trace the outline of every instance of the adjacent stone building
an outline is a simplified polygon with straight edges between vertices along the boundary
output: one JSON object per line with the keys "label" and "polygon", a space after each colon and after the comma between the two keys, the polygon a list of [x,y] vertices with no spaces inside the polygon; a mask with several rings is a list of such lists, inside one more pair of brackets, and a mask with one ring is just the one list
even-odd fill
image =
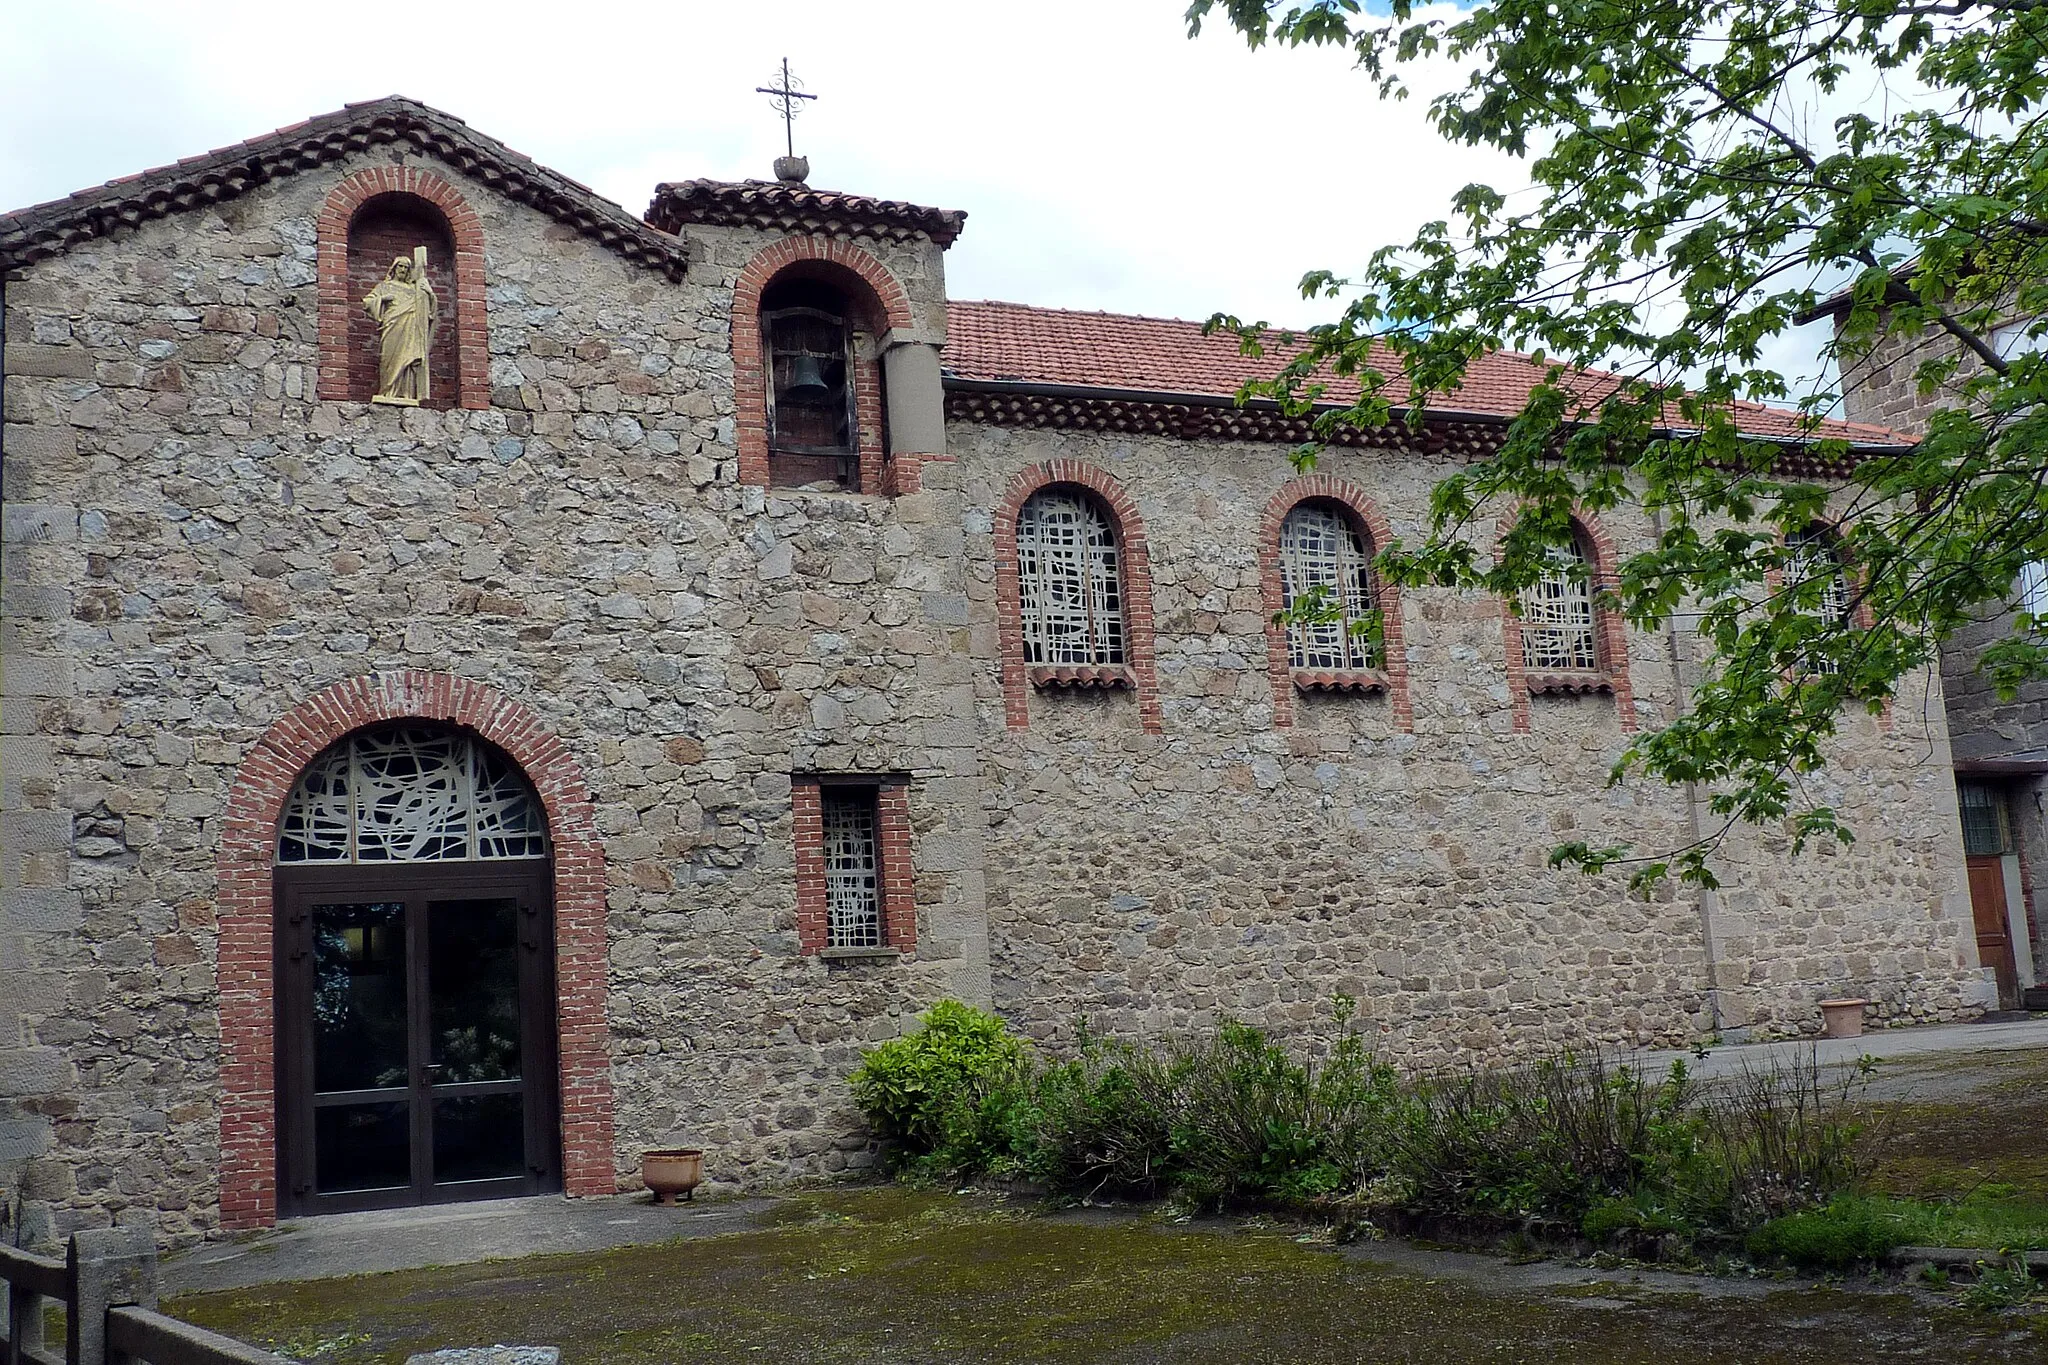
{"label": "adjacent stone building", "polygon": [[[2020,612],[2048,619],[2048,560],[2030,563],[2005,599],[1983,603],[1979,618],[1943,644],[1941,670],[1980,959],[1995,977],[2001,1006],[2048,1008],[2047,886],[2036,880],[2035,869],[2048,867],[2048,683],[2026,683],[2011,700],[2003,699],[1978,665],[1986,649],[2015,634]],[[1843,357],[1844,409],[1851,419],[1922,436],[1934,412],[1963,403],[1962,386],[1983,371],[1978,359],[1946,334],[1932,329],[1918,336],[1885,331],[1874,344]],[[2030,318],[2013,316],[1992,331],[1988,343],[2007,358],[2039,347],[2042,339],[2028,335]],[[1924,363],[1953,356],[1960,362],[1947,387],[1923,391],[1916,373]],[[1838,294],[1801,321],[1845,320],[1847,296]]]}
{"label": "adjacent stone building", "polygon": [[[1632,1044],[1812,1030],[1819,997],[1857,992],[1888,1022],[1963,1017],[1990,1000],[1973,937],[1942,709],[1850,716],[1820,785],[1860,837],[1795,857],[1776,831],[1738,831],[1711,896],[1671,887],[1649,901],[1545,862],[1561,839],[1684,844],[1705,817],[1685,790],[1606,780],[1631,732],[1677,713],[1697,667],[1684,633],[1630,631],[1589,591],[1651,528],[1583,519],[1576,556],[1517,613],[1474,593],[1391,590],[1371,575],[1374,547],[1421,530],[1432,480],[1490,448],[1537,373],[1520,357],[1490,356],[1427,426],[1358,435],[1301,478],[1287,459],[1299,424],[1230,398],[1251,363],[1194,324],[948,299],[943,267],[963,214],[773,182],[663,184],[642,220],[434,110],[392,98],[0,218],[6,320],[4,800],[0,800],[0,1169],[14,1235],[34,1242],[107,1220],[153,1223],[172,1241],[323,1210],[534,1191],[632,1188],[643,1147],[701,1144],[716,1181],[749,1184],[864,1165],[871,1156],[843,1082],[861,1052],[946,995],[986,1004],[1055,1047],[1077,1026],[1153,1037],[1234,1015],[1313,1041],[1342,993],[1402,1065],[1521,1055],[1559,1042]],[[436,319],[431,342],[410,355],[362,304],[384,282]],[[1362,627],[1277,627],[1274,612],[1315,590]],[[1791,438],[1791,418],[1758,408],[1756,432]]]}

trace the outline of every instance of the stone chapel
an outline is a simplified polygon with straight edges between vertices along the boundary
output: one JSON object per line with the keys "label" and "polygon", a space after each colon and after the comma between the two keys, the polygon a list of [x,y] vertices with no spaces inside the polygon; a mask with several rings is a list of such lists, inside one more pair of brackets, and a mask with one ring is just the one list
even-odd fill
{"label": "stone chapel", "polygon": [[[1606,779],[1628,736],[1685,706],[1699,646],[1684,630],[1634,631],[1593,590],[1650,528],[1623,516],[1579,521],[1575,557],[1520,604],[1377,581],[1374,549],[1423,525],[1432,481],[1491,448],[1539,372],[1521,356],[1488,356],[1426,423],[1355,435],[1302,478],[1288,460],[1302,424],[1232,395],[1258,365],[1193,323],[948,298],[944,267],[964,214],[776,181],[662,183],[640,218],[430,107],[391,97],[0,217],[5,339],[4,777],[0,794],[0,1216],[29,1244],[108,1222],[152,1224],[171,1243],[333,1209],[633,1186],[643,1147],[697,1144],[728,1186],[841,1171],[872,1160],[844,1081],[862,1052],[944,996],[985,1005],[1055,1048],[1077,1027],[1152,1038],[1240,1016],[1301,1042],[1327,1034],[1337,993],[1405,1068],[1593,1043],[1630,1045],[1812,1030],[1822,996],[1864,995],[1887,1022],[1966,1017],[1991,998],[1976,951],[1939,676],[1914,681],[1885,715],[1849,714],[1816,790],[1858,831],[1854,847],[1793,853],[1778,831],[1737,830],[1718,859],[1724,886],[1631,899],[1620,880],[1548,868],[1560,840],[1684,845],[1707,818],[1697,793]],[[1276,626],[1274,613],[1314,588],[1381,630]],[[1788,414],[1756,407],[1748,423],[1818,475]],[[1899,444],[1884,427],[1837,426],[1864,448]]]}

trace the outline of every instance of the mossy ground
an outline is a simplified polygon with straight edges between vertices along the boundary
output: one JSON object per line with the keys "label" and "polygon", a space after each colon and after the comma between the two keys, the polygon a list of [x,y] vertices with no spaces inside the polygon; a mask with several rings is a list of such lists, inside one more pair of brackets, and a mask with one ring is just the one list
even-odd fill
{"label": "mossy ground", "polygon": [[1914,1244],[1993,1248],[2048,1247],[2048,1112],[2048,1056],[2024,1050],[1906,1067],[1882,1082],[1887,1090],[1916,1096],[1871,1103],[1865,1132],[1879,1158],[1870,1189]]}
{"label": "mossy ground", "polygon": [[1371,1246],[1341,1251],[1300,1243],[1298,1228],[1188,1227],[1137,1214],[1048,1214],[1030,1205],[943,1193],[871,1187],[793,1199],[754,1231],[612,1251],[286,1284],[182,1298],[168,1307],[179,1316],[300,1357],[338,1364],[403,1361],[409,1352],[454,1345],[524,1342],[561,1345],[566,1362],[1082,1362],[1431,1360],[1625,1362],[1914,1360],[1995,1361],[2048,1359],[2048,1328],[2037,1319],[1973,1315],[1906,1294],[1817,1289],[1762,1291],[1748,1285],[1676,1293],[1616,1283],[1596,1288],[1422,1271],[1373,1263]]}
{"label": "mossy ground", "polygon": [[[2048,1205],[2048,1056],[2030,1050],[1969,1059],[1966,1067],[1955,1063],[1927,1078],[1963,1076],[1970,1083],[1959,1091],[1928,1084],[1934,1095],[1872,1104],[1870,1129],[1881,1154],[1876,1183],[1883,1192],[1902,1196],[1939,1197],[1962,1195],[1984,1184],[2008,1185],[2019,1195]],[[1915,1090],[1911,1071],[1891,1084]]]}

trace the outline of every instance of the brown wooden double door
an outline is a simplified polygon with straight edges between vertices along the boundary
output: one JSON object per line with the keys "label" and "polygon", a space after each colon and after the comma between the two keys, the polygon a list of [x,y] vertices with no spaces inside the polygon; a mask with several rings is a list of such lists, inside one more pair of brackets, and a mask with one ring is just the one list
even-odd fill
{"label": "brown wooden double door", "polygon": [[541,1193],[560,1189],[549,863],[537,861],[281,868],[278,872],[278,1050],[281,1203],[286,1213],[303,1214]]}

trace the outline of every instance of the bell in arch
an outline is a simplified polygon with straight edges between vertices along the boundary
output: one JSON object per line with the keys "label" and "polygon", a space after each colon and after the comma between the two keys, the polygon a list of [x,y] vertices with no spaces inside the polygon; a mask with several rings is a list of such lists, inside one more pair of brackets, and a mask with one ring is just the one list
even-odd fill
{"label": "bell in arch", "polygon": [[792,359],[789,382],[781,394],[784,399],[804,403],[818,403],[829,399],[834,391],[826,381],[817,357],[810,354],[798,354]]}

